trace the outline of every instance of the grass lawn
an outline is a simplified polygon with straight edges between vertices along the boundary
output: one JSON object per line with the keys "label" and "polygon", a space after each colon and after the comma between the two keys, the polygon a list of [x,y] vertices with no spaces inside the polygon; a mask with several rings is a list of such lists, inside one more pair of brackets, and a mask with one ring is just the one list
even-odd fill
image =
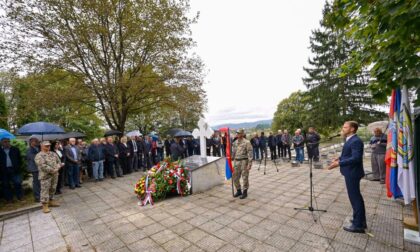
{"label": "grass lawn", "polygon": [[36,204],[40,204],[41,203],[36,203],[33,196],[31,191],[27,191],[26,193],[25,191],[24,199],[23,201],[19,201],[15,199],[14,199],[13,203],[11,203],[7,204],[5,200],[3,199],[0,200],[0,213],[11,211],[26,207]]}

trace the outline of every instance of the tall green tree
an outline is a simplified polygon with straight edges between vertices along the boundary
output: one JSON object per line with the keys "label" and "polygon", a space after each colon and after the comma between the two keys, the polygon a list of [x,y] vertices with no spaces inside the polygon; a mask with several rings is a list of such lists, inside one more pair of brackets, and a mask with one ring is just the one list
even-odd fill
{"label": "tall green tree", "polygon": [[419,47],[420,43],[420,5],[419,1],[411,0],[375,1],[369,0],[335,0],[333,3],[333,10],[328,16],[328,23],[336,30],[344,30],[346,35],[351,39],[357,41],[360,49],[352,53],[350,60],[341,66],[342,75],[347,76],[359,71],[365,67],[369,67],[371,76],[370,85],[374,98],[380,101],[385,102],[390,94],[392,89],[399,86],[404,85],[417,91],[417,104],[420,104],[420,51]]}
{"label": "tall green tree", "polygon": [[314,30],[310,38],[310,49],[314,56],[308,60],[310,67],[303,68],[308,76],[302,79],[311,97],[309,111],[313,116],[312,121],[317,128],[322,129],[326,132],[335,131],[345,120],[356,120],[361,123],[368,123],[385,117],[383,112],[378,111],[378,105],[373,99],[368,87],[369,79],[369,73],[363,68],[358,71],[344,76],[340,74],[339,68],[348,62],[352,53],[358,52],[359,45],[345,36],[343,30],[336,29],[332,29],[325,20],[327,16],[331,11],[330,5],[327,2],[324,9],[324,19],[320,21],[321,28]]}
{"label": "tall green tree", "polygon": [[6,103],[6,99],[4,93],[0,92],[0,128],[4,129],[8,129],[8,109]]}
{"label": "tall green tree", "polygon": [[24,78],[16,79],[16,83],[13,84],[13,91],[16,101],[16,112],[14,124],[18,127],[30,122],[39,121],[46,121],[56,123],[61,126],[67,131],[76,131],[85,133],[89,139],[102,135],[102,131],[101,127],[103,124],[102,120],[98,117],[95,107],[95,98],[85,86],[77,78],[65,71],[59,70],[51,70],[46,72],[30,74]]}
{"label": "tall green tree", "polygon": [[0,8],[6,13],[0,24],[1,31],[0,58],[8,60],[8,64],[21,64],[30,68],[64,69],[76,78],[95,96],[95,105],[110,128],[124,131],[126,123],[130,115],[142,113],[172,98],[171,87],[188,87],[188,89],[201,89],[203,81],[203,65],[199,57],[188,52],[195,44],[191,37],[190,25],[196,22],[197,17],[189,17],[189,0],[163,1],[135,0],[93,0],[89,1],[71,0],[62,1],[56,0],[32,0],[30,1],[12,1],[2,4]]}
{"label": "tall green tree", "polygon": [[309,101],[311,98],[307,93],[300,91],[292,93],[289,97],[279,102],[276,112],[275,112],[272,124],[272,130],[275,132],[286,129],[290,131],[293,131],[299,128],[304,129],[312,125],[311,118],[312,118],[308,112],[309,108],[310,108]]}

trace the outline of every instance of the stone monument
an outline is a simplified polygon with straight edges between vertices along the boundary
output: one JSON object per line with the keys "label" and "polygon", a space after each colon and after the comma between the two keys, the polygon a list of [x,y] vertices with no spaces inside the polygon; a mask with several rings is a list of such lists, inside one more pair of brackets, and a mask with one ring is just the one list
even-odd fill
{"label": "stone monument", "polygon": [[192,193],[198,193],[206,191],[214,187],[215,186],[223,184],[225,178],[224,175],[225,174],[224,170],[225,158],[207,156],[206,149],[206,139],[211,137],[214,132],[209,125],[205,122],[204,118],[201,118],[198,123],[198,129],[195,129],[192,134],[193,134],[194,138],[200,138],[200,155],[194,155],[187,158],[183,160],[186,167],[190,168],[191,172],[191,189]]}

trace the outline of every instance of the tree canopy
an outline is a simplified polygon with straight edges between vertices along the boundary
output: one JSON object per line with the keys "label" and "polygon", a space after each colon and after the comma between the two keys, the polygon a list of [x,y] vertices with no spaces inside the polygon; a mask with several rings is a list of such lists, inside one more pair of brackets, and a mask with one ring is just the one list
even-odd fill
{"label": "tree canopy", "polygon": [[354,0],[355,1],[341,0],[334,0],[332,7],[332,12],[328,15],[327,19],[330,26],[337,30],[344,30],[347,37],[355,41],[359,44],[359,50],[352,52],[350,60],[344,64],[340,66],[342,76],[346,76],[359,71],[364,68],[368,67],[371,74],[370,85],[374,98],[380,101],[385,102],[390,94],[392,89],[404,85],[417,90],[417,104],[420,104],[420,75],[419,71],[420,67],[420,36],[419,32],[420,28],[420,5],[419,1],[408,1],[404,0],[386,1]]}
{"label": "tree canopy", "polygon": [[272,130],[276,132],[279,130],[283,130],[285,129],[290,131],[295,130],[299,128],[304,129],[312,125],[311,124],[310,117],[308,112],[309,108],[309,101],[311,98],[305,92],[299,91],[293,93],[288,97],[279,102],[277,109],[274,115],[272,126]]}
{"label": "tree canopy", "polygon": [[372,99],[372,95],[368,85],[370,80],[370,75],[365,67],[344,75],[340,74],[339,68],[348,63],[351,59],[351,55],[359,50],[359,43],[345,36],[343,29],[334,29],[326,22],[326,18],[331,12],[331,7],[327,2],[324,9],[324,17],[320,23],[321,27],[313,31],[310,40],[310,49],[314,56],[309,59],[309,67],[303,68],[308,76],[302,79],[308,89],[308,93],[311,98],[308,102],[310,106],[308,106],[309,112],[312,116],[312,124],[326,132],[334,131],[341,126],[342,122],[349,120],[356,120],[360,123],[366,124],[377,120],[381,120],[386,117],[385,113],[379,110],[378,102]]}
{"label": "tree canopy", "polygon": [[107,0],[82,1],[74,0],[61,1],[53,0],[32,0],[30,1],[16,1],[0,4],[6,15],[0,19],[1,33],[0,59],[3,59],[3,64],[25,66],[26,70],[32,72],[48,69],[64,70],[79,82],[92,96],[92,104],[111,129],[125,130],[126,122],[134,115],[147,113],[153,108],[166,104],[170,104],[179,88],[199,94],[200,102],[206,101],[202,88],[203,76],[203,65],[200,58],[188,51],[195,45],[190,35],[190,25],[197,21],[197,17],[189,17],[189,0],[172,1],[122,0],[117,1]]}

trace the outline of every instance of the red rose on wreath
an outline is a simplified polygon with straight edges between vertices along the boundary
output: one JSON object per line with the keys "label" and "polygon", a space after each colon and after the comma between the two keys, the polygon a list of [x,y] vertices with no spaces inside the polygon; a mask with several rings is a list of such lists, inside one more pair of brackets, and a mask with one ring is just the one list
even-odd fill
{"label": "red rose on wreath", "polygon": [[171,179],[168,181],[169,185],[172,185],[173,183],[172,179]]}

